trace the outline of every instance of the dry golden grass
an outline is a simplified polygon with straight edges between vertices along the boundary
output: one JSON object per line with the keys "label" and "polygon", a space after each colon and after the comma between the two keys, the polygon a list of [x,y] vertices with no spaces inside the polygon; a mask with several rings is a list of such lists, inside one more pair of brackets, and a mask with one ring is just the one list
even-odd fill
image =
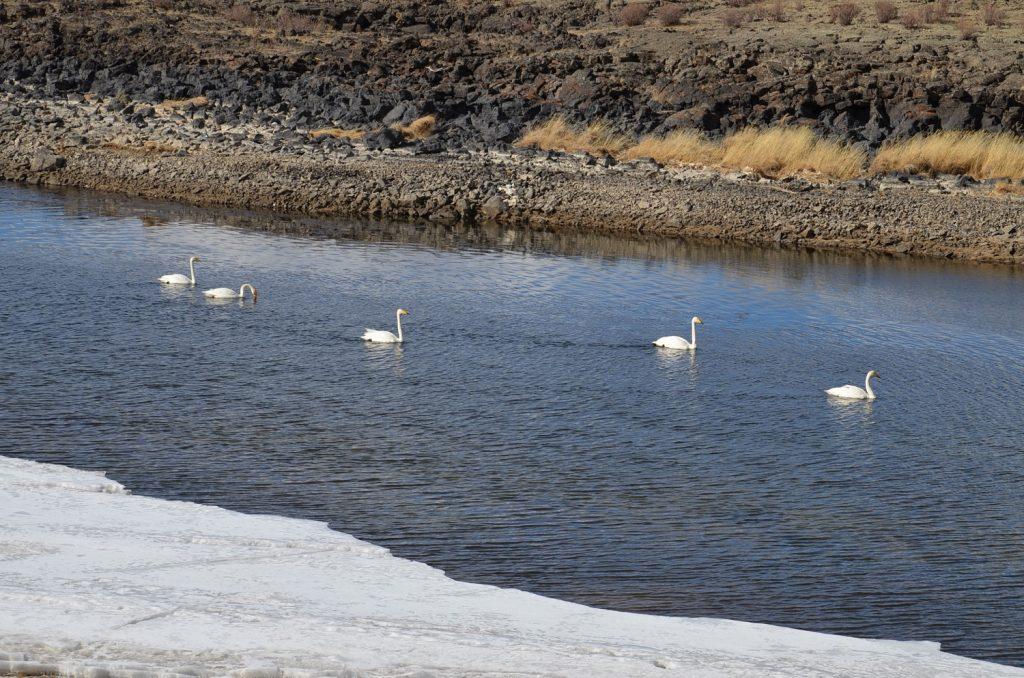
{"label": "dry golden grass", "polygon": [[839,180],[851,179],[862,175],[866,162],[866,156],[863,152],[843,144],[818,137],[807,127],[777,127],[764,130],[748,128],[726,138],[723,144],[724,152],[720,163],[725,167],[752,170],[769,177],[787,176],[807,172]]}
{"label": "dry golden grass", "polygon": [[436,128],[437,120],[435,115],[427,115],[416,119],[407,125],[400,125],[395,128],[398,131],[409,141],[426,139],[433,134]]}
{"label": "dry golden grass", "polygon": [[356,129],[328,128],[322,128],[309,132],[311,138],[329,137],[343,139],[357,140],[363,137],[366,132]]}
{"label": "dry golden grass", "polygon": [[154,108],[158,111],[167,111],[186,107],[191,104],[197,107],[205,106],[209,104],[209,99],[205,96],[200,95],[195,97],[184,99],[166,100],[158,104]]}
{"label": "dry golden grass", "polygon": [[[807,127],[783,126],[764,129],[748,128],[728,136],[721,142],[712,142],[695,130],[677,130],[663,137],[647,136],[634,143],[627,136],[616,133],[606,123],[598,122],[584,128],[571,125],[563,118],[555,117],[529,131],[517,142],[518,146],[572,152],[609,153],[627,160],[648,157],[666,165],[698,165],[747,170],[774,178],[805,173],[835,180],[848,180],[864,175],[868,162],[864,152],[843,143],[819,137]],[[890,172],[967,174],[979,179],[993,178],[1024,179],[1024,138],[1002,133],[949,131],[918,137],[884,146],[870,165],[871,174]]]}
{"label": "dry golden grass", "polygon": [[807,172],[841,181],[862,175],[867,161],[865,153],[847,145],[817,137],[810,129],[801,127],[779,127],[763,130],[749,128],[729,136],[722,142],[712,142],[695,130],[677,130],[663,137],[648,136],[632,143],[627,136],[615,133],[606,123],[594,123],[584,129],[570,125],[562,117],[555,117],[529,131],[516,143],[520,146],[573,152],[610,153],[626,160],[647,157],[668,165],[691,164],[750,170],[773,178]]}
{"label": "dry golden grass", "polygon": [[617,154],[630,145],[628,138],[615,132],[607,123],[602,122],[592,123],[584,129],[570,125],[563,117],[555,117],[540,125],[529,130],[516,144],[522,147],[537,148],[543,150],[558,150],[572,152],[605,153]]}
{"label": "dry golden grass", "polygon": [[1024,179],[1024,138],[1002,133],[943,131],[889,144],[880,149],[871,166],[871,171],[875,173],[898,171],[913,173],[944,174],[966,174],[978,179],[999,178]]}
{"label": "dry golden grass", "polygon": [[723,150],[720,144],[713,143],[703,135],[693,130],[676,130],[663,137],[646,136],[636,144],[628,148],[621,154],[624,159],[633,159],[647,157],[665,165],[682,164],[712,165],[721,162]]}

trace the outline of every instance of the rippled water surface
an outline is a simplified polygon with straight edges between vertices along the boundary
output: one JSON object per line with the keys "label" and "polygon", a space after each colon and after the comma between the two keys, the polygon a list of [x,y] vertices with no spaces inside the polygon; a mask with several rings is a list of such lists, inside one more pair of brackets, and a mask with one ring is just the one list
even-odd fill
{"label": "rippled water surface", "polygon": [[[960,654],[1024,665],[1024,283],[1020,272],[960,265],[506,231],[322,223],[6,187],[0,189],[0,454],[104,470],[139,493],[315,519],[468,579],[616,609],[685,616],[718,616],[869,637],[936,640]],[[158,275],[184,271],[190,254],[201,255],[200,288],[255,283],[259,303],[208,303],[195,290],[161,288]],[[829,402],[823,388],[862,381],[871,367],[882,374],[877,402]],[[659,351],[648,344],[656,336],[687,332],[693,313],[705,320],[696,356]],[[409,308],[404,346],[365,346],[358,338],[365,326],[392,330],[397,306]]]}

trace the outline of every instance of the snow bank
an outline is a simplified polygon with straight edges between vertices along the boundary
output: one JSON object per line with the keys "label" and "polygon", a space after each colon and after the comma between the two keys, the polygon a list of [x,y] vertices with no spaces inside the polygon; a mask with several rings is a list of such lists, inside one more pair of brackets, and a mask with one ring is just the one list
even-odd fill
{"label": "snow bank", "polygon": [[129,495],[123,487],[99,474],[0,457],[0,673],[81,675],[96,678],[227,675],[249,678],[326,675],[375,676],[553,675],[574,676],[801,676],[1024,676],[1024,670],[974,661],[940,652],[937,644],[863,640],[725,620],[669,618],[604,611],[512,590],[453,581],[437,569],[391,556],[388,551],[309,521],[240,514],[213,507]]}
{"label": "snow bank", "polygon": [[106,478],[105,473],[79,470],[57,465],[3,457],[0,461],[0,482],[16,487],[48,487],[80,491],[119,494],[131,493],[121,484]]}

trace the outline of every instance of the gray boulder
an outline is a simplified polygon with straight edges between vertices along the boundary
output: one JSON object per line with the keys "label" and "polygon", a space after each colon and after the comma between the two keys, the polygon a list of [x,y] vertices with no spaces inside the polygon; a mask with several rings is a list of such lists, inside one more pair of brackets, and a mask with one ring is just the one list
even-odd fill
{"label": "gray boulder", "polygon": [[56,170],[62,168],[66,165],[66,159],[62,156],[57,155],[45,149],[41,149],[32,154],[30,161],[30,170],[34,172],[47,172]]}

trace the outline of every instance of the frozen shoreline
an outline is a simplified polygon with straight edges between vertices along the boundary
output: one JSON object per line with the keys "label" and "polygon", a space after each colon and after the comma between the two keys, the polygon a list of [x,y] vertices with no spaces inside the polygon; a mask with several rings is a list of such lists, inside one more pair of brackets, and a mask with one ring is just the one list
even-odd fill
{"label": "frozen shoreline", "polygon": [[1023,670],[940,653],[937,643],[864,640],[726,620],[658,617],[600,610],[514,590],[457,582],[427,565],[393,557],[388,551],[310,521],[240,514],[215,507],[136,496],[100,474],[0,456],[0,673],[55,673],[83,675],[220,675],[242,671],[246,675],[423,675],[738,676],[1024,676]]}

